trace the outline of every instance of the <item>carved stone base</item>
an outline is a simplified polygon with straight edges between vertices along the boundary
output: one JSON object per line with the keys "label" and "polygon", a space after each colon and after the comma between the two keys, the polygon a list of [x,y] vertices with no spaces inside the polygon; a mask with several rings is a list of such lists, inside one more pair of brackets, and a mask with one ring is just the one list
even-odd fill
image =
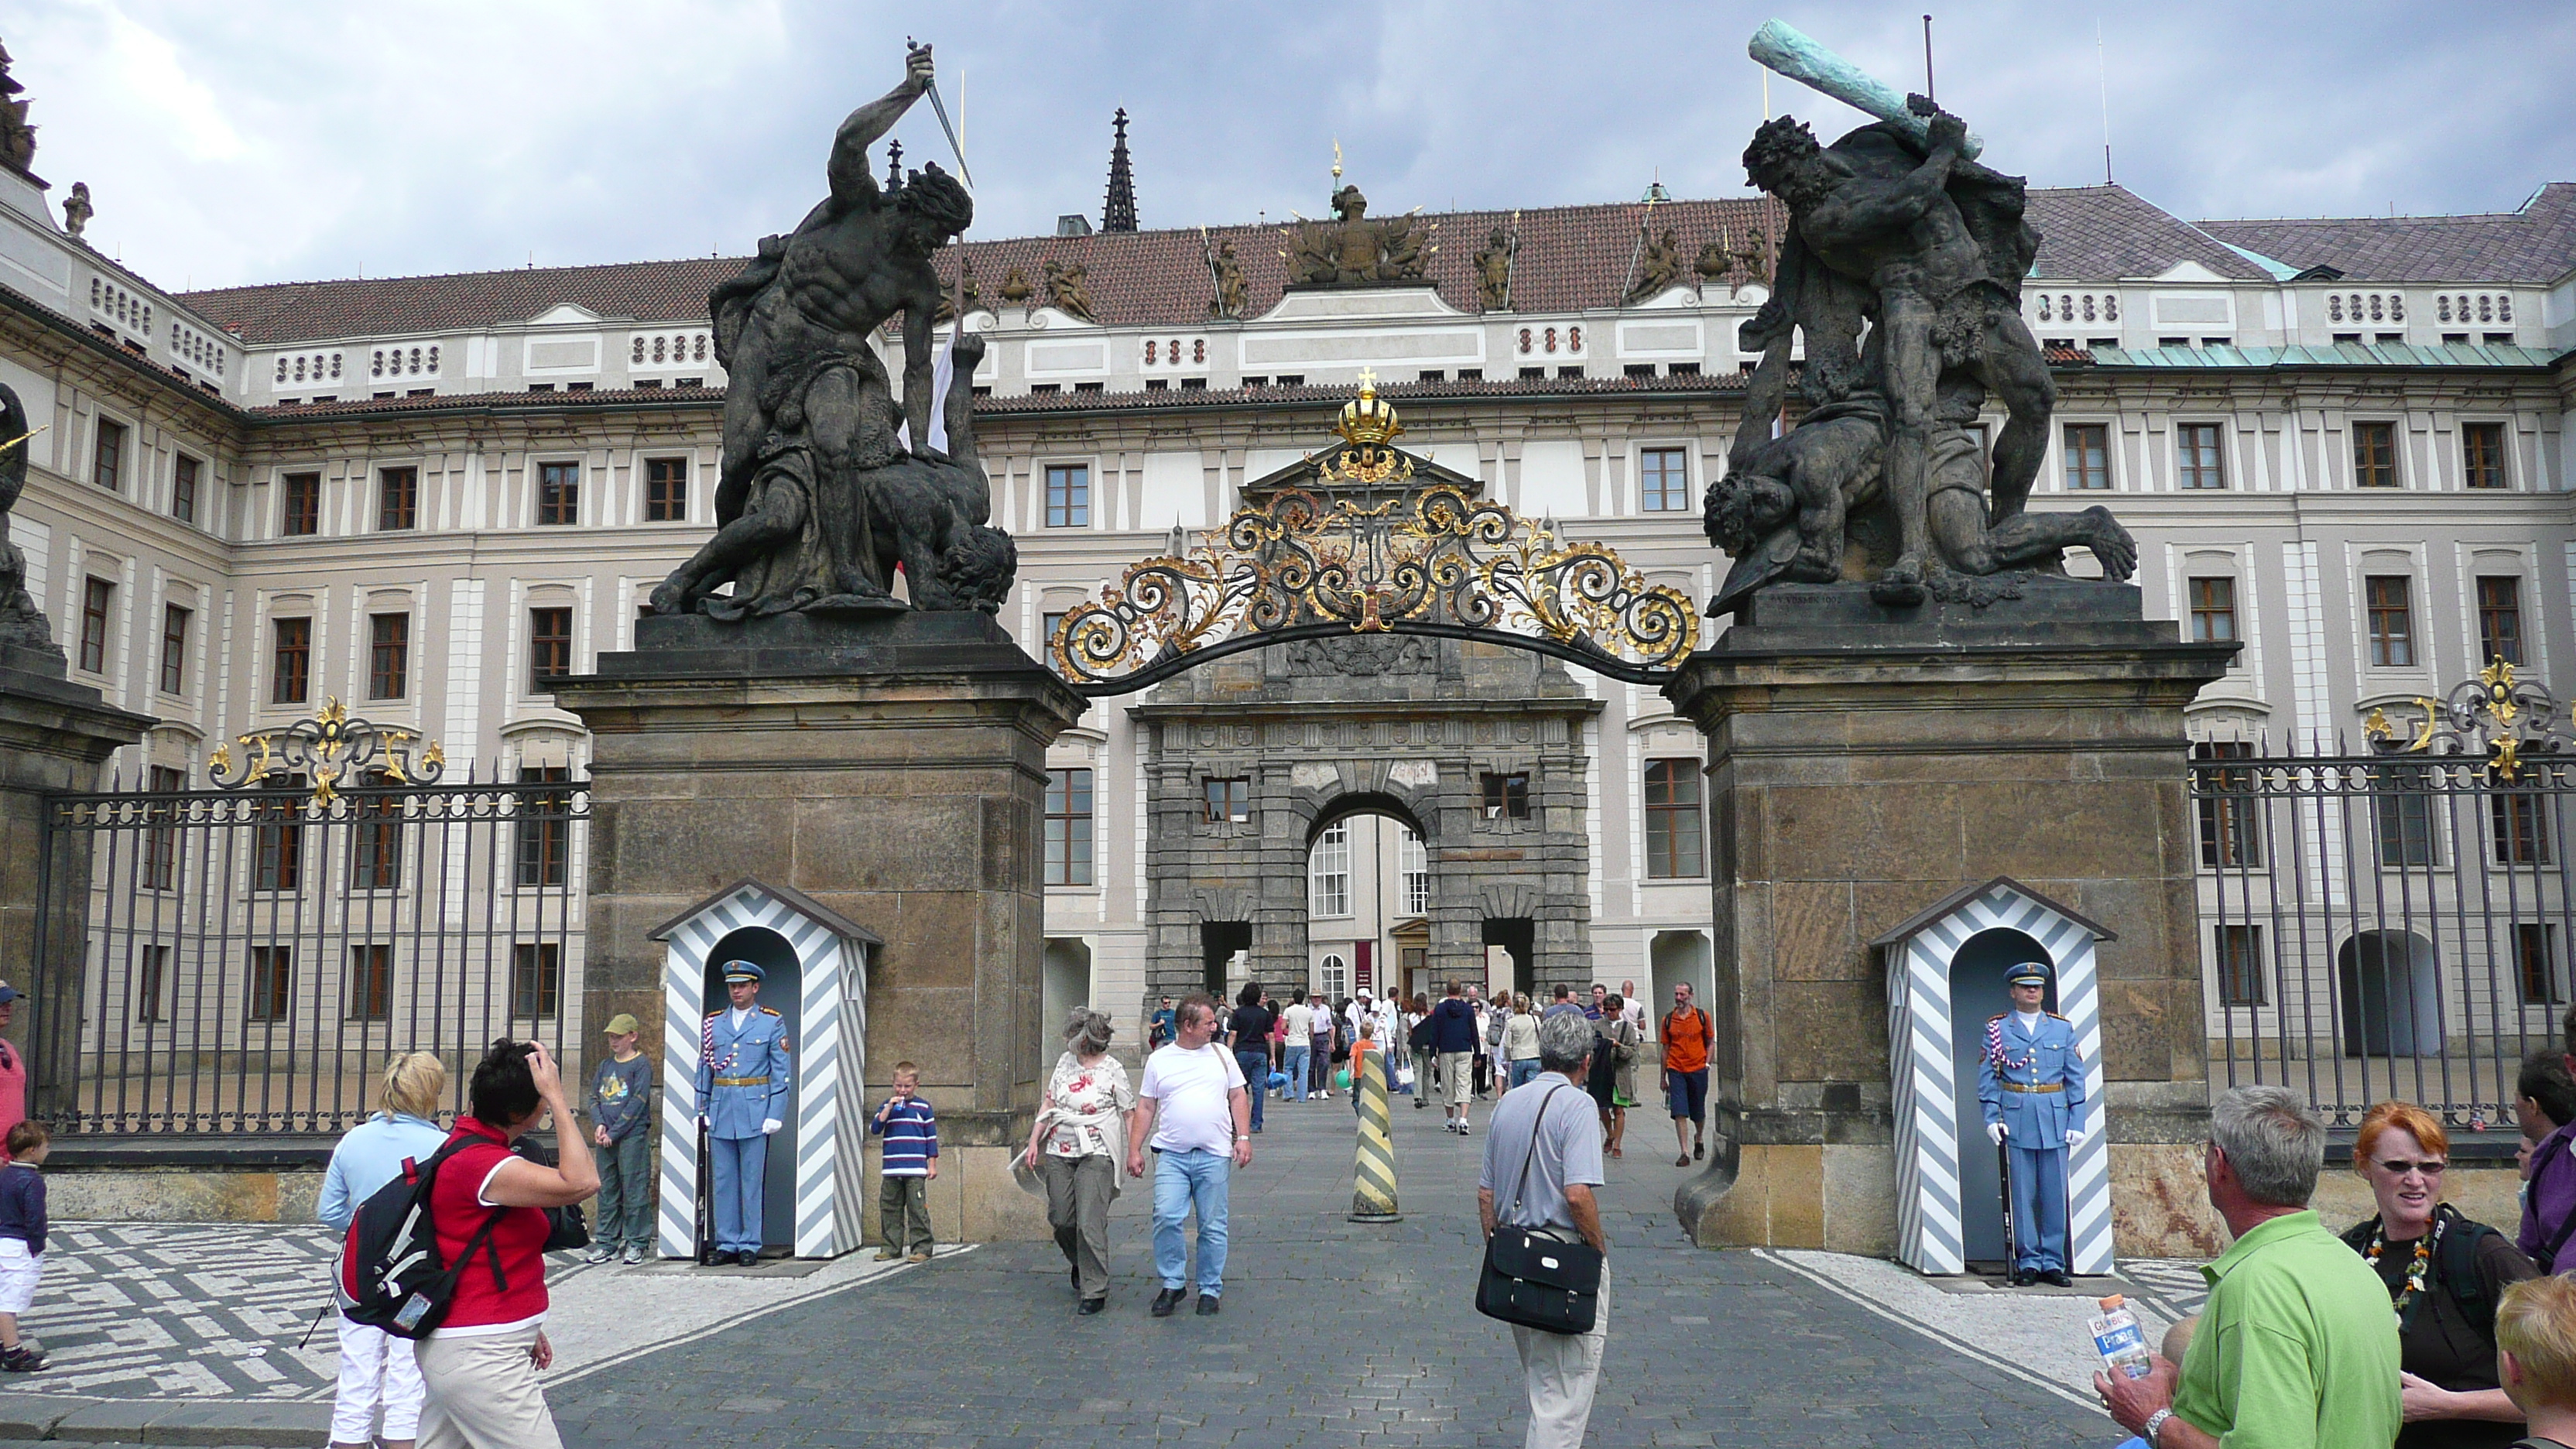
{"label": "carved stone base", "polygon": [[2198,1250],[2196,1157],[2207,1105],[2195,897],[2196,834],[2185,789],[2184,706],[2225,668],[2235,646],[2179,643],[2173,623],[2143,620],[2135,587],[2043,577],[1983,608],[1934,600],[1904,612],[1873,605],[1866,585],[1773,587],[1756,595],[1749,616],[1692,660],[1666,694],[1708,734],[1717,976],[1709,1170],[1677,1193],[1675,1209],[1702,1245],[1780,1243],[1880,1251],[1895,1235],[1887,974],[1870,942],[1953,891],[2009,875],[2111,929],[2097,956],[2119,1253]]}
{"label": "carved stone base", "polygon": [[1011,1182],[1007,1152],[1025,1141],[1055,1041],[1041,1020],[1043,901],[1040,873],[1046,744],[1080,717],[1086,705],[982,614],[910,612],[871,620],[788,614],[736,623],[686,615],[639,620],[637,651],[603,656],[596,674],[556,685],[556,699],[583,717],[593,736],[589,941],[582,1019],[595,1024],[622,1010],[638,1016],[648,1048],[663,1041],[662,948],[646,932],[719,888],[746,876],[795,888],[883,937],[866,999],[868,1093],[881,1096],[897,1060],[913,1060],[941,1120],[945,1171],[932,1194],[934,1229],[943,1241],[1043,1236],[1043,1206]]}

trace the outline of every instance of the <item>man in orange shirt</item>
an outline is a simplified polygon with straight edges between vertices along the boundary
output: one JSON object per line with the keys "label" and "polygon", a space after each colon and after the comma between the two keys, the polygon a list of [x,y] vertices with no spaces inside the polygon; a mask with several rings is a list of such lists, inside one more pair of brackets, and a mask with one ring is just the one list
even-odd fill
{"label": "man in orange shirt", "polygon": [[1714,1027],[1708,1015],[1693,1004],[1692,988],[1684,982],[1673,986],[1673,1009],[1664,1019],[1658,1035],[1662,1045],[1661,1084],[1667,1096],[1681,1151],[1675,1166],[1687,1167],[1694,1158],[1704,1158],[1704,1120],[1707,1094],[1709,1052],[1714,1042]]}

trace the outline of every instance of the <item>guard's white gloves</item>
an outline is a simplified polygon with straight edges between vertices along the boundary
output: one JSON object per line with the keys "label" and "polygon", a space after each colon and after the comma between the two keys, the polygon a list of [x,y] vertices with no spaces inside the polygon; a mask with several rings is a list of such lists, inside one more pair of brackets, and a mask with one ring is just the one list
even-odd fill
{"label": "guard's white gloves", "polygon": [[765,1119],[761,1128],[763,1135],[774,1134],[783,1128],[783,1122],[778,1119]]}
{"label": "guard's white gloves", "polygon": [[2071,1149],[2079,1145],[2086,1135],[2081,1129],[2069,1128],[2065,1134],[2065,1140],[2067,1147]]}
{"label": "guard's white gloves", "polygon": [[2000,1146],[2006,1141],[2006,1128],[2001,1124],[1988,1124],[1987,1133],[1993,1143]]}

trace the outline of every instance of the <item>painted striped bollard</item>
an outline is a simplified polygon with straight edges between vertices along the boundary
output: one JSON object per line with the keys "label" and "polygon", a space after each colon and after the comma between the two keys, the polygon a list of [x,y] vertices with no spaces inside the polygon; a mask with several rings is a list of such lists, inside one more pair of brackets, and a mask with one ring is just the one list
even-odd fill
{"label": "painted striped bollard", "polygon": [[1398,1208],[1389,1111],[1389,1088],[1383,1051],[1372,1051],[1356,1054],[1360,1069],[1353,1081],[1359,1121],[1356,1156],[1354,1206],[1347,1220],[1368,1223],[1400,1222],[1402,1216]]}

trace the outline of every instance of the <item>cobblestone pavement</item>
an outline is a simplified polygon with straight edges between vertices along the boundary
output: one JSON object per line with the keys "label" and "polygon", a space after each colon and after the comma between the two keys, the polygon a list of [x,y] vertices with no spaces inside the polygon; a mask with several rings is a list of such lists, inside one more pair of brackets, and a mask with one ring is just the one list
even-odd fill
{"label": "cobblestone pavement", "polygon": [[[1508,1331],[1470,1308],[1477,1255],[1473,1187],[1481,1136],[1462,1141],[1441,1132],[1431,1113],[1396,1109],[1404,1222],[1386,1227],[1348,1224],[1353,1143],[1349,1107],[1271,1104],[1254,1165],[1233,1183],[1233,1240],[1221,1317],[1152,1320],[1148,1192],[1132,1185],[1114,1212],[1111,1310],[1082,1320],[1053,1244],[995,1244],[852,1293],[834,1294],[638,1359],[556,1377],[548,1392],[568,1445],[740,1443],[994,1449],[1165,1441],[1258,1446],[1373,1444],[1518,1445],[1525,1411]],[[2091,1446],[2120,1437],[2083,1393],[2026,1365],[2019,1348],[1983,1349],[1938,1327],[1917,1328],[1818,1267],[1864,1262],[1813,1255],[1700,1252],[1680,1237],[1669,1204],[1679,1173],[1655,1147],[1661,1122],[1641,1121],[1634,1154],[1612,1163],[1605,1203],[1612,1244],[1608,1354],[1590,1441],[1605,1446],[1866,1445]],[[1972,1334],[2028,1315],[2029,1302],[1993,1294],[1957,1325]]]}

